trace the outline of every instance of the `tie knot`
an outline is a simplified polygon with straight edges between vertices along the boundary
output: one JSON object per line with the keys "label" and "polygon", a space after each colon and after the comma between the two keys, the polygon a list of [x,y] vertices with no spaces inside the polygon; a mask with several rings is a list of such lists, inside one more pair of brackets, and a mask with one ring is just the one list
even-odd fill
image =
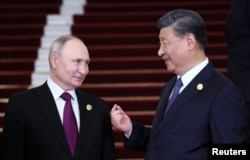
{"label": "tie knot", "polygon": [[177,79],[175,86],[181,87],[183,84],[181,78]]}
{"label": "tie knot", "polygon": [[70,101],[71,100],[71,96],[68,92],[64,92],[60,97],[66,101]]}

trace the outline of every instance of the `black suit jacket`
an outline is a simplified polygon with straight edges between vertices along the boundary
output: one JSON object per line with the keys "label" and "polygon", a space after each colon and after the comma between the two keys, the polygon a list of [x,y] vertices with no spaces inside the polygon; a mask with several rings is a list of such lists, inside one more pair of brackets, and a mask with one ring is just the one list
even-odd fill
{"label": "black suit jacket", "polygon": [[[76,156],[72,158],[70,151],[64,132],[63,128],[55,102],[49,89],[47,83],[46,83],[41,86],[19,93],[10,98],[7,110],[5,117],[4,126],[2,137],[2,153],[3,155],[2,160],[115,160],[115,151],[113,135],[110,118],[108,105],[105,101],[97,97],[82,91],[76,89],[76,93],[79,104],[80,116],[80,130],[76,150]],[[89,104],[93,106],[92,110],[88,110],[85,106]]]}
{"label": "black suit jacket", "polygon": [[247,101],[250,108],[250,0],[233,0],[228,16],[225,33],[226,40],[228,45],[228,76],[239,88],[241,90]]}
{"label": "black suit jacket", "polygon": [[172,78],[163,88],[157,108],[152,127],[152,129],[143,127],[143,125],[133,122],[133,128],[132,133],[129,139],[125,139],[125,147],[140,150],[147,150],[145,160],[206,160],[208,157],[208,148],[209,144],[218,143],[243,143],[246,139],[246,124],[245,104],[242,95],[236,86],[223,75],[215,70],[215,68],[209,63],[190,83],[181,93],[163,118],[163,113],[168,102],[168,98],[176,81],[176,77]]}

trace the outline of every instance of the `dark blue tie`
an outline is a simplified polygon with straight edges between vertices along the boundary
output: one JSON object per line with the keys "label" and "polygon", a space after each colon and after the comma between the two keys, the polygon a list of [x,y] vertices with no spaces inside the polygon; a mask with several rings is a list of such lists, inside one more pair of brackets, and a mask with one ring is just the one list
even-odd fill
{"label": "dark blue tie", "polygon": [[71,95],[69,93],[65,92],[60,97],[66,101],[64,108],[63,119],[63,125],[65,133],[69,146],[71,150],[72,155],[74,156],[75,150],[78,134],[78,130],[75,116],[73,110],[71,102]]}
{"label": "dark blue tie", "polygon": [[169,100],[166,108],[164,114],[164,116],[169,109],[179,94],[179,91],[183,84],[181,78],[180,78],[176,81],[173,91],[173,93]]}

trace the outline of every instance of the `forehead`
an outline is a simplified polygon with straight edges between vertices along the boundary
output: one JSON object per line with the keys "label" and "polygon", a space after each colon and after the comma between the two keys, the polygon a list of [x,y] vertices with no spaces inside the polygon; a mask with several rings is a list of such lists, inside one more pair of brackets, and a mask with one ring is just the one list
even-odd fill
{"label": "forehead", "polygon": [[66,56],[70,56],[70,57],[74,58],[89,59],[89,55],[87,47],[79,40],[77,39],[72,39],[65,43],[65,46],[63,47],[62,54]]}
{"label": "forehead", "polygon": [[172,27],[170,25],[169,27],[165,27],[160,30],[159,37],[160,40],[169,40],[174,38],[178,38],[174,35],[174,31]]}

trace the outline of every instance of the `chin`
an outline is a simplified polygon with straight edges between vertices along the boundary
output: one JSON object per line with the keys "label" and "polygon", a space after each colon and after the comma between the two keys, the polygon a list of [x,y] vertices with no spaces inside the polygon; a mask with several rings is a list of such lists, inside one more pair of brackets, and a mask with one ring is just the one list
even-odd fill
{"label": "chin", "polygon": [[176,74],[175,70],[172,69],[168,69],[168,71],[169,73]]}
{"label": "chin", "polygon": [[80,87],[82,84],[82,82],[78,82],[80,83],[75,83],[74,86],[76,87]]}
{"label": "chin", "polygon": [[73,86],[76,88],[81,86],[83,81],[75,81],[72,83],[72,87]]}

